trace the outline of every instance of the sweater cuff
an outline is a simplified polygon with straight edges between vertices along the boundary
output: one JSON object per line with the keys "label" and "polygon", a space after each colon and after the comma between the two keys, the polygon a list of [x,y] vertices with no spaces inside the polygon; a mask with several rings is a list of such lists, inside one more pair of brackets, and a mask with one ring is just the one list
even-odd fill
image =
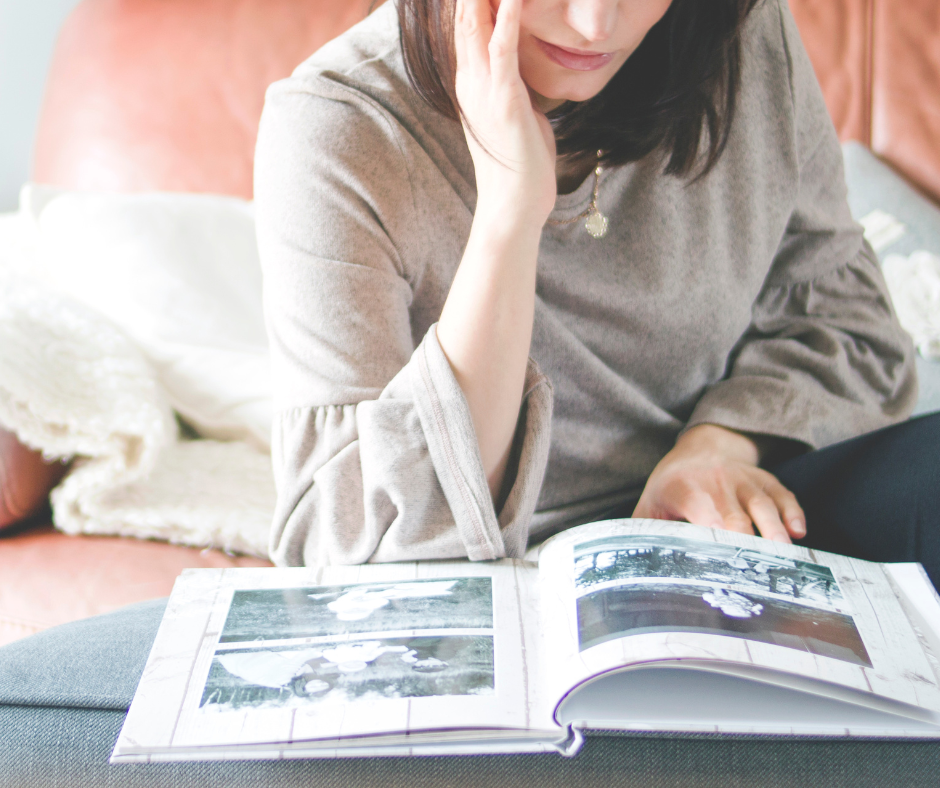
{"label": "sweater cuff", "polygon": [[[713,386],[701,397],[682,433],[700,424],[713,424],[740,432],[777,437],[801,442],[811,449],[819,449],[862,433],[881,428],[892,421],[880,410],[839,398],[821,395],[814,396],[783,380],[768,377],[748,376],[735,376]],[[846,411],[850,411],[853,418],[846,420]],[[845,428],[848,422],[854,429],[850,431]]]}
{"label": "sweater cuff", "polygon": [[527,542],[528,525],[535,507],[547,464],[551,425],[552,391],[548,380],[529,359],[512,457],[519,459],[506,470],[514,480],[498,517],[495,510],[480,456],[477,437],[465,396],[438,341],[435,324],[428,332],[415,355],[418,373],[412,376],[413,397],[426,439],[430,456],[468,557],[472,560],[488,560],[506,557],[523,558]]}

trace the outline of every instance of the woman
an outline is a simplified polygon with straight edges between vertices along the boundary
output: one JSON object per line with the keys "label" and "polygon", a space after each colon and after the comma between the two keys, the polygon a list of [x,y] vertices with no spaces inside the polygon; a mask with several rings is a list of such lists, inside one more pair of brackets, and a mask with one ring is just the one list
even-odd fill
{"label": "woman", "polygon": [[[256,159],[256,201],[275,383],[274,461],[279,493],[271,550],[281,565],[520,555],[528,545],[572,524],[617,515],[677,519],[785,540],[807,536],[809,544],[885,560],[933,559],[909,540],[900,552],[898,535],[872,523],[828,522],[833,499],[807,492],[812,508],[763,466],[900,421],[910,413],[916,394],[911,344],[896,323],[877,263],[846,207],[839,146],[785,0],[456,0],[399,0],[324,48],[268,94]],[[835,490],[851,446],[794,459],[779,472],[803,487],[821,481]]]}

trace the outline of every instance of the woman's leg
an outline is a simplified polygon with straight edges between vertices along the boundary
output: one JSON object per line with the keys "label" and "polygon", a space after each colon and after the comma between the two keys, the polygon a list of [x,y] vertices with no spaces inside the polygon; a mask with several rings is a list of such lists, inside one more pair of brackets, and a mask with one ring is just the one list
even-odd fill
{"label": "woman's leg", "polygon": [[935,586],[940,588],[940,413],[915,419],[786,461],[770,469],[797,497],[807,516],[807,536],[799,543],[805,546],[879,562],[921,561]]}

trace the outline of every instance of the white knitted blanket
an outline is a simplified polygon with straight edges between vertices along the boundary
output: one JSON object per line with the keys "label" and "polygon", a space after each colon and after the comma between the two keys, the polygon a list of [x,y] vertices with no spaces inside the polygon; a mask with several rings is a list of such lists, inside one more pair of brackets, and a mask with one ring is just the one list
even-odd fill
{"label": "white knitted blanket", "polygon": [[77,458],[67,476],[51,495],[55,526],[68,533],[112,534],[165,540],[181,544],[266,556],[268,532],[276,499],[269,456],[244,443],[181,439],[174,414],[149,362],[118,328],[95,312],[0,266],[0,423],[14,431],[25,444],[41,450],[49,458]]}
{"label": "white knitted blanket", "polygon": [[921,355],[929,359],[940,360],[940,257],[925,251],[917,251],[909,256],[891,255],[885,259],[883,267],[886,280],[901,324],[911,335]]}

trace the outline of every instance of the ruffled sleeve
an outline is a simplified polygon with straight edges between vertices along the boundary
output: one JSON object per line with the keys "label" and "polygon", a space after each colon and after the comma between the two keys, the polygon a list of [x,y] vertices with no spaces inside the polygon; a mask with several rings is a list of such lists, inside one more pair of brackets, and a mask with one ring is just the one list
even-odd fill
{"label": "ruffled sleeve", "polygon": [[740,431],[784,437],[817,448],[895,423],[909,416],[917,399],[917,386],[912,342],[898,323],[878,262],[848,210],[841,151],[810,63],[786,3],[779,3],[781,31],[789,62],[794,125],[793,153],[799,169],[795,203],[769,273],[752,311],[752,323],[731,356],[726,377],[705,391],[685,428],[711,422]]}
{"label": "ruffled sleeve", "polygon": [[709,422],[744,432],[768,434],[801,442],[815,449],[900,421],[909,415],[918,395],[910,340],[897,324],[877,261],[867,246],[855,259],[813,280],[767,286],[754,307],[752,327],[740,343],[729,377],[710,388],[699,401],[688,426]]}
{"label": "ruffled sleeve", "polygon": [[415,255],[402,252],[418,223],[408,161],[402,152],[401,130],[367,96],[330,81],[293,78],[270,89],[259,136],[255,179],[258,237],[264,276],[264,300],[271,347],[275,411],[272,452],[278,496],[270,543],[272,558],[280,565],[317,565],[464,557],[477,560],[522,556],[548,456],[553,389],[533,361],[529,363],[509,469],[499,512],[492,501],[466,399],[437,340],[435,324],[415,338],[412,308]]}
{"label": "ruffled sleeve", "polygon": [[477,560],[523,556],[526,547],[528,522],[534,510],[547,458],[551,411],[551,387],[530,361],[515,448],[510,491],[497,517],[479,456],[468,407],[432,329],[406,366],[376,399],[348,405],[290,409],[276,414],[272,445],[279,497],[271,543],[273,559],[280,565],[317,565],[466,557]]}

